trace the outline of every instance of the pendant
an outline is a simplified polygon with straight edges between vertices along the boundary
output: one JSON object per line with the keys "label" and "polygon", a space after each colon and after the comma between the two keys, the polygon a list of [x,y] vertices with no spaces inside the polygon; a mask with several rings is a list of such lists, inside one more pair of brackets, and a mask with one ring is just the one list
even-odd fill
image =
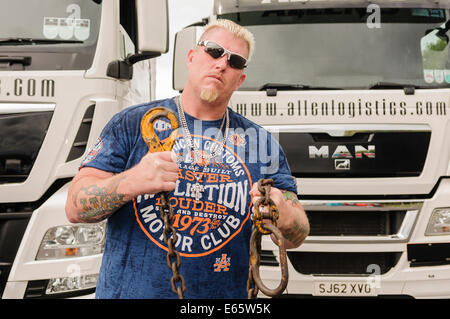
{"label": "pendant", "polygon": [[204,192],[204,188],[203,185],[199,184],[198,181],[191,187],[191,195],[194,199],[195,198],[196,203],[200,202],[199,201],[202,197],[202,193]]}

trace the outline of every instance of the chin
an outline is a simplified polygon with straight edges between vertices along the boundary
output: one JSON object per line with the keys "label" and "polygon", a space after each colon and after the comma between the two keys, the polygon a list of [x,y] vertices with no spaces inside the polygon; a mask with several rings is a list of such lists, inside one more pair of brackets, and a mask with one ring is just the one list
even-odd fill
{"label": "chin", "polygon": [[214,102],[218,99],[219,95],[219,94],[218,90],[212,89],[206,89],[206,88],[201,90],[200,97],[201,99],[209,103],[213,103]]}

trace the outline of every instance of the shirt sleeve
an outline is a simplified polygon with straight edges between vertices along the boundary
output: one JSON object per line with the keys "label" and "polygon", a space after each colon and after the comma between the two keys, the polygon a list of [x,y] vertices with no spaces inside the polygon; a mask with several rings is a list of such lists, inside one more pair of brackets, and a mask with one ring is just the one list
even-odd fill
{"label": "shirt sleeve", "polygon": [[275,187],[281,190],[291,191],[297,194],[297,186],[295,177],[292,174],[286,157],[284,152],[282,148],[276,140],[271,136],[270,147],[271,150],[274,150],[269,157],[270,159],[267,164],[265,170],[265,178],[269,178],[274,180],[274,187]]}
{"label": "shirt sleeve", "polygon": [[113,116],[113,117],[107,124],[102,131],[96,142],[80,165],[79,169],[86,167],[93,167],[104,171],[116,173],[124,171],[127,163],[129,152],[129,148],[127,144],[128,139],[126,138],[126,134],[120,134],[120,132],[127,132],[123,126],[125,122],[123,118],[123,114],[122,112]]}

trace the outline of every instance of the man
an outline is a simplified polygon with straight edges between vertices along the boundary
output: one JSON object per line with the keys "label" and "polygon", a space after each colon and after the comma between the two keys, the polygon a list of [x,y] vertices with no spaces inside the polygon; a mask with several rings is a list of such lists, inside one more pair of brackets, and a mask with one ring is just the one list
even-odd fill
{"label": "man", "polygon": [[[166,262],[167,247],[163,239],[163,223],[160,217],[160,191],[170,191],[170,203],[174,210],[173,225],[178,235],[176,247],[181,256],[180,272],[186,283],[185,298],[246,298],[249,255],[249,241],[251,230],[251,204],[261,197],[255,183],[261,178],[272,178],[275,183],[269,194],[279,209],[278,226],[285,237],[287,248],[298,247],[309,233],[308,221],[296,195],[296,187],[283,152],[269,134],[264,141],[254,140],[255,134],[240,134],[247,132],[261,132],[262,128],[227,108],[231,95],[245,80],[244,68],[252,53],[254,42],[252,34],[247,30],[228,20],[219,20],[206,27],[198,45],[187,54],[188,79],[181,96],[128,108],[113,117],[104,129],[94,149],[84,161],[70,188],[66,208],[67,217],[72,222],[95,222],[108,218],[106,245],[97,287],[97,298],[176,298],[169,283],[172,273]],[[141,135],[140,124],[146,112],[157,106],[163,106],[175,112],[180,120],[180,133],[172,151],[150,153]],[[268,154],[276,155],[275,161],[279,164],[274,171],[262,169],[262,160],[252,160],[261,144],[267,145]],[[171,131],[169,122],[161,118],[155,128],[161,141],[168,137]]]}

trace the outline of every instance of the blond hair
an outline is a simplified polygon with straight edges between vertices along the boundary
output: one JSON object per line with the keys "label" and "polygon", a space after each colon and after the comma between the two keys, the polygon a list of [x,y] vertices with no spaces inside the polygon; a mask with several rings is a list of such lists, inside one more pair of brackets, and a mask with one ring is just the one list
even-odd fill
{"label": "blond hair", "polygon": [[214,28],[222,28],[228,31],[236,37],[242,39],[247,43],[248,49],[248,60],[249,62],[254,51],[255,42],[253,34],[250,31],[234,22],[230,20],[224,19],[218,19],[205,26],[204,32],[200,38],[200,40],[204,40],[204,35],[210,30]]}

